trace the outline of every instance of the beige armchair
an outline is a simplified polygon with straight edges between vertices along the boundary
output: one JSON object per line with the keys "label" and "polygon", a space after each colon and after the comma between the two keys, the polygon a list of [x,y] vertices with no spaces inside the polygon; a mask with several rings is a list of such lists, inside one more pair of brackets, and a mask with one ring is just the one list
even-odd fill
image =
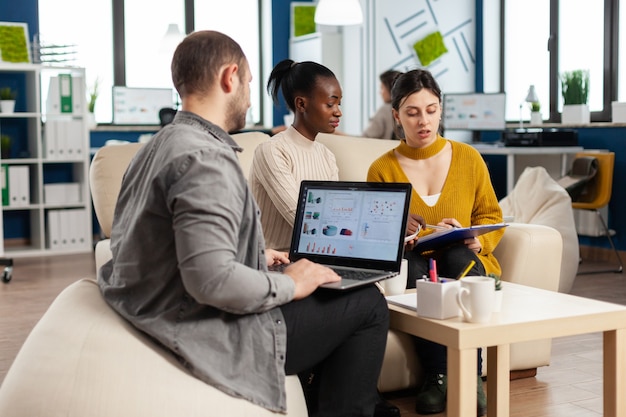
{"label": "beige armchair", "polygon": [[[506,230],[497,248],[495,254],[502,267],[502,280],[554,291],[558,291],[560,275],[563,241],[560,233],[554,228],[537,224],[512,223]],[[374,160],[385,152],[396,147],[399,141],[326,134],[319,134],[316,140],[324,144],[335,154],[339,170],[339,180],[365,181],[369,166]],[[392,329],[389,333],[387,348],[379,382],[379,390],[385,392],[398,390],[416,386],[421,381],[421,370],[411,338],[407,335]],[[510,345],[511,371],[530,371],[517,373],[533,375],[535,368],[550,364],[551,339]]]}
{"label": "beige armchair", "polygon": [[[0,390],[0,416],[22,417],[43,416],[138,417],[203,416],[209,417],[236,416],[266,417],[284,414],[271,412],[246,400],[232,397],[192,376],[170,353],[127,322],[106,304],[95,281],[84,279],[71,285],[60,294],[28,337],[11,367]],[[129,162],[141,145],[137,144],[105,146],[98,151],[91,165],[90,178],[94,207],[104,235],[110,236],[113,213],[123,174]],[[288,416],[307,416],[307,410],[302,389],[297,376],[288,376],[286,382]],[[98,242],[95,255],[98,268],[111,257],[109,239]]]}

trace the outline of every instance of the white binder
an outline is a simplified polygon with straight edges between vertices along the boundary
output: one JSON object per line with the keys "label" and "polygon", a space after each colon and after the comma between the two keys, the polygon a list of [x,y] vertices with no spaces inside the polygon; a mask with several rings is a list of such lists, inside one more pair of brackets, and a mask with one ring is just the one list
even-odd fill
{"label": "white binder", "polygon": [[22,165],[13,165],[8,167],[9,185],[9,206],[14,207],[19,207],[28,206],[30,203],[30,188],[29,167]]}
{"label": "white binder", "polygon": [[60,219],[60,214],[61,210],[48,210],[47,215],[48,245],[49,249],[62,249],[60,226],[61,228]]}

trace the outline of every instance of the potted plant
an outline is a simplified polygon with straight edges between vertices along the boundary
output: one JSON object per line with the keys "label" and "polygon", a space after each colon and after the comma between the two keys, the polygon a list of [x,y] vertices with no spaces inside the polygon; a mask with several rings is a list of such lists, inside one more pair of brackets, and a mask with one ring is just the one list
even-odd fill
{"label": "potted plant", "polygon": [[588,124],[590,120],[590,116],[588,104],[589,82],[589,70],[574,70],[561,73],[561,87],[564,103],[562,115],[562,124]]}
{"label": "potted plant", "polygon": [[17,93],[9,87],[2,87],[0,90],[0,112],[5,113],[13,113],[14,111],[16,97]]}
{"label": "potted plant", "polygon": [[502,284],[500,276],[496,274],[492,273],[491,273],[487,275],[495,280],[494,285],[495,285],[494,308],[493,312],[499,312],[501,311],[502,299]]}
{"label": "potted plant", "polygon": [[88,110],[90,113],[94,113],[95,109],[96,101],[98,97],[99,93],[99,80],[97,77],[89,92],[89,99]]}
{"label": "potted plant", "polygon": [[99,94],[99,78],[96,78],[89,92],[88,112],[88,124],[90,129],[96,126],[95,116],[94,114],[96,102]]}
{"label": "potted plant", "polygon": [[10,159],[11,152],[11,143],[12,141],[10,136],[3,133],[0,137],[0,159]]}
{"label": "potted plant", "polygon": [[532,125],[537,125],[542,124],[542,116],[540,112],[541,106],[541,105],[539,101],[535,101],[530,103],[531,117],[531,121],[530,121]]}

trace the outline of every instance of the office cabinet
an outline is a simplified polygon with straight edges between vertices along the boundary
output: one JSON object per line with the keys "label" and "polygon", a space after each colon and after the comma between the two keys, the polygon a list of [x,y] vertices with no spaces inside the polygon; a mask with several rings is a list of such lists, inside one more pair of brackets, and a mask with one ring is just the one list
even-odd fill
{"label": "office cabinet", "polygon": [[[2,218],[0,222],[0,230],[4,227],[0,255],[4,246],[4,256],[10,258],[85,252],[92,251],[92,224],[90,195],[88,186],[89,150],[84,69],[76,67],[53,67],[34,64],[0,64],[0,86],[10,86],[18,95],[14,113],[0,113],[0,134],[11,137],[10,153],[0,160],[3,189]],[[57,244],[57,240],[68,240],[68,244]]]}

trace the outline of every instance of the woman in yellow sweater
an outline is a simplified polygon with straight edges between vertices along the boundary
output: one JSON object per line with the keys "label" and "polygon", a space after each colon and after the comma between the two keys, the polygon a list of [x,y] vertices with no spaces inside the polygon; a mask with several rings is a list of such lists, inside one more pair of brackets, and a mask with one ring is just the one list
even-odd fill
{"label": "woman in yellow sweater", "polygon": [[[412,215],[422,215],[427,224],[449,227],[458,227],[502,222],[502,213],[492,186],[488,170],[480,154],[470,145],[445,139],[439,133],[442,110],[441,90],[431,73],[422,69],[409,71],[397,78],[392,89],[392,111],[394,119],[404,132],[405,137],[398,147],[384,154],[372,163],[368,172],[368,181],[389,182],[411,182],[413,189],[410,211]],[[472,259],[476,265],[470,270],[469,275],[500,274],[500,266],[492,253],[504,231],[495,231],[433,252],[421,253],[409,243],[404,255],[409,261],[409,278],[408,287],[415,287],[415,279],[428,273],[429,258],[436,259],[439,276],[456,277]],[[418,338],[418,352],[426,372],[426,380],[417,396],[416,411],[422,414],[442,412],[445,408],[447,384],[446,347]],[[486,412],[486,400],[480,380],[478,386],[478,416]],[[409,228],[416,227],[417,222],[413,221]],[[479,359],[479,377],[481,372]]]}

